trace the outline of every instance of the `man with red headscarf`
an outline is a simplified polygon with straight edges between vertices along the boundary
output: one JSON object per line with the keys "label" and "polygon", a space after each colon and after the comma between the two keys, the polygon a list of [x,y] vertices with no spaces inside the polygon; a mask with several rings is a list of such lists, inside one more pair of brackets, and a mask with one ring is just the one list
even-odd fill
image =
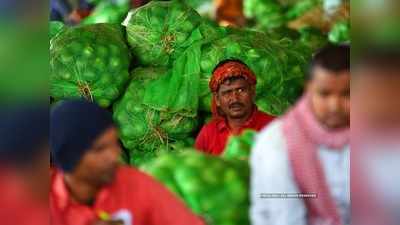
{"label": "man with red headscarf", "polygon": [[213,72],[213,75],[209,83],[209,87],[213,94],[212,105],[212,109],[213,117],[211,121],[202,128],[196,140],[195,146],[198,150],[215,155],[221,155],[224,149],[226,142],[230,135],[239,135],[245,129],[251,129],[259,131],[274,118],[258,110],[254,102],[255,96],[256,77],[249,67],[241,61],[235,60],[226,60],[217,65]]}

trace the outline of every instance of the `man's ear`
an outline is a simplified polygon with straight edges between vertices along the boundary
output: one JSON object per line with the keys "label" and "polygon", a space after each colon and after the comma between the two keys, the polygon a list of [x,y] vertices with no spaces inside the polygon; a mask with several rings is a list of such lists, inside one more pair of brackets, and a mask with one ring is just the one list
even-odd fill
{"label": "man's ear", "polygon": [[220,102],[219,96],[217,92],[213,93],[215,96],[215,102],[218,107],[220,107],[221,103]]}
{"label": "man's ear", "polygon": [[304,86],[304,92],[308,92],[313,88],[312,81],[306,81],[305,85]]}
{"label": "man's ear", "polygon": [[250,94],[253,100],[254,102],[256,98],[256,85],[251,85],[250,88]]}

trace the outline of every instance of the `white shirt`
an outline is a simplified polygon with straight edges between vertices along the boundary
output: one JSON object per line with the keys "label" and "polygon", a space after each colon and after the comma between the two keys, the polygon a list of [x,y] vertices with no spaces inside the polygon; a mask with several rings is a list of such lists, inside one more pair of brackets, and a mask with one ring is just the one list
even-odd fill
{"label": "white shirt", "polygon": [[[300,193],[299,188],[294,179],[292,169],[289,163],[288,154],[285,137],[282,128],[283,121],[279,119],[274,121],[267,127],[258,134],[254,148],[253,148],[250,161],[251,165],[251,203],[250,214],[252,225],[307,225],[307,210],[305,206],[304,199],[296,198],[261,198],[260,194],[279,193]],[[318,147],[319,155],[330,190],[338,209],[344,225],[350,224],[350,149],[348,145],[343,151],[331,150],[323,146]]]}

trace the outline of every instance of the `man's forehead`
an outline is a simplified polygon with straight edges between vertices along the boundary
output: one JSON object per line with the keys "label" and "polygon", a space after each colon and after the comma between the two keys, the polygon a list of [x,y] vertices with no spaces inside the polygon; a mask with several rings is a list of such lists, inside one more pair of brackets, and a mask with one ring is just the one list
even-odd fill
{"label": "man's forehead", "polygon": [[350,71],[345,70],[336,72],[335,71],[331,71],[321,68],[316,68],[313,73],[313,77],[311,80],[311,82],[322,84],[332,84],[337,83],[346,84],[350,84]]}
{"label": "man's forehead", "polygon": [[220,86],[220,89],[229,89],[244,86],[248,86],[249,84],[247,80],[243,77],[239,76],[238,77],[234,77],[228,78],[223,81]]}

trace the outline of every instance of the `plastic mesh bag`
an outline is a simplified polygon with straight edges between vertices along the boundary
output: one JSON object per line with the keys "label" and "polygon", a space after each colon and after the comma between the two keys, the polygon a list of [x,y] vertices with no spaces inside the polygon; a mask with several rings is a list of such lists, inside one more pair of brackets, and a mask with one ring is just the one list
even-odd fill
{"label": "plastic mesh bag", "polygon": [[173,60],[195,40],[190,40],[191,33],[200,23],[202,19],[198,13],[193,9],[184,4],[179,1],[153,1],[131,12],[126,20],[127,38],[134,54],[142,65],[153,65],[166,66],[172,63]]}
{"label": "plastic mesh bag", "polygon": [[50,46],[50,68],[51,72],[50,81],[50,95],[57,100],[82,96],[89,100],[97,102],[101,107],[109,107],[112,103],[124,90],[125,85],[129,78],[129,73],[128,71],[131,57],[127,46],[123,37],[124,33],[122,27],[118,25],[104,24],[93,24],[65,29],[52,39]]}

